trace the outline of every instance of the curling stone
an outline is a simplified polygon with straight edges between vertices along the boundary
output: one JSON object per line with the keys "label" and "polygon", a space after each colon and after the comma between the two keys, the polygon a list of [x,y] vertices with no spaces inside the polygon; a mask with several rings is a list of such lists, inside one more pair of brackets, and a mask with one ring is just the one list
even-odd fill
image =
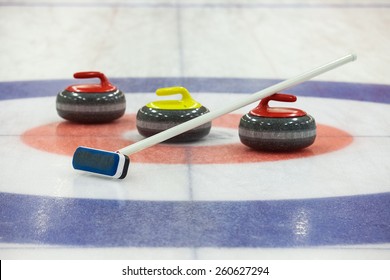
{"label": "curling stone", "polygon": [[124,113],[126,108],[126,102],[124,93],[110,83],[104,74],[99,72],[79,72],[74,74],[74,78],[79,79],[96,78],[100,78],[100,84],[81,84],[68,86],[64,91],[58,93],[56,101],[56,108],[59,116],[67,120],[79,123],[104,123],[109,122],[121,117]]}
{"label": "curling stone", "polygon": [[[167,88],[161,88],[156,91],[157,96],[168,96],[178,94],[182,96],[181,100],[162,100],[150,102],[137,111],[136,124],[139,133],[143,136],[148,137],[158,133],[182,123],[190,120],[209,112],[209,110],[193,99],[188,91],[183,87],[171,87]],[[200,126],[167,140],[166,142],[188,142],[197,140],[205,136],[210,132],[211,126],[211,121]]]}
{"label": "curling stone", "polygon": [[263,99],[262,99],[257,107],[241,118],[239,126],[239,136],[242,143],[247,146],[257,150],[267,151],[284,152],[293,151],[307,147],[314,143],[316,136],[316,126],[314,118],[302,110],[293,108],[287,108],[269,107],[268,102],[272,100],[286,102],[294,102],[298,99],[294,95],[282,94],[275,94]]}

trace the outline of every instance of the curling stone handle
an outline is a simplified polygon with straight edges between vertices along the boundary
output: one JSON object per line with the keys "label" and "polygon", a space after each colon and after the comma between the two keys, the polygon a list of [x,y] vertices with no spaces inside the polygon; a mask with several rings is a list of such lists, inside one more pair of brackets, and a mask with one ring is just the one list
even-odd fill
{"label": "curling stone handle", "polygon": [[274,118],[301,117],[306,115],[306,112],[302,110],[294,108],[288,108],[270,107],[268,103],[271,101],[290,102],[294,102],[298,99],[295,95],[285,94],[276,93],[262,99],[257,107],[250,111],[250,115],[251,114],[259,117]]}
{"label": "curling stone handle", "polygon": [[283,94],[277,93],[263,99],[262,98],[262,102],[266,102],[268,103],[270,101],[290,102],[295,102],[297,100],[296,96],[289,94]]}
{"label": "curling stone handle", "polygon": [[193,99],[187,89],[183,87],[168,87],[164,88],[160,88],[156,90],[156,94],[159,96],[168,96],[177,94],[181,94],[182,98],[181,100],[186,103],[187,102],[193,102]]}
{"label": "curling stone handle", "polygon": [[95,71],[88,71],[86,72],[77,72],[73,74],[74,78],[79,79],[89,79],[96,78],[100,79],[100,83],[102,87],[102,88],[111,87],[113,86],[111,84],[105,75],[103,73]]}
{"label": "curling stone handle", "polygon": [[277,93],[262,99],[259,104],[258,107],[262,107],[263,108],[269,107],[268,103],[270,102],[268,101],[272,101],[289,102],[295,102],[297,99],[297,97],[293,95],[287,94],[283,94]]}
{"label": "curling stone handle", "polygon": [[172,87],[160,88],[156,90],[156,95],[161,96],[181,95],[182,98],[178,100],[177,99],[169,100],[160,100],[151,102],[146,105],[147,107],[156,109],[167,110],[182,110],[200,108],[202,105],[192,98],[192,97],[186,88],[177,86],[176,87]]}

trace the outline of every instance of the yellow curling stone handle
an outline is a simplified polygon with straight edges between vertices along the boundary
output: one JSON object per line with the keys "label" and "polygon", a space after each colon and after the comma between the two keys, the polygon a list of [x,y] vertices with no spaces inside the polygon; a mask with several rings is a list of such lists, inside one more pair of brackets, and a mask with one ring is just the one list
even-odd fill
{"label": "yellow curling stone handle", "polygon": [[179,94],[182,96],[181,100],[160,100],[151,102],[146,105],[147,107],[156,109],[167,110],[178,110],[193,109],[200,108],[202,105],[193,99],[187,89],[183,87],[168,87],[162,88],[157,89],[156,94],[159,96],[169,96]]}

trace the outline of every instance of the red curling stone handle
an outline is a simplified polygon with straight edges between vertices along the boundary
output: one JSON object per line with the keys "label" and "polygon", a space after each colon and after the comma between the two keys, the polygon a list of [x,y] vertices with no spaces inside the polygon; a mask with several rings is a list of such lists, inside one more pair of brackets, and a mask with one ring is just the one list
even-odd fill
{"label": "red curling stone handle", "polygon": [[291,102],[295,102],[298,98],[296,96],[289,94],[283,94],[277,93],[262,99],[257,107],[250,112],[253,115],[263,117],[276,118],[297,117],[304,116],[307,114],[302,110],[294,108],[272,107],[268,106],[269,101]]}
{"label": "red curling stone handle", "polygon": [[274,94],[261,100],[260,103],[261,106],[268,106],[268,102],[271,101],[289,102],[295,102],[297,99],[297,97],[293,95],[289,94],[283,94],[277,93],[275,94]]}
{"label": "red curling stone handle", "polygon": [[95,71],[89,71],[85,72],[78,72],[74,73],[73,77],[77,79],[88,79],[97,78],[100,80],[100,84],[88,84],[72,85],[67,88],[68,91],[75,92],[80,92],[84,93],[93,92],[108,92],[115,91],[116,87],[110,83],[106,76],[103,73]]}

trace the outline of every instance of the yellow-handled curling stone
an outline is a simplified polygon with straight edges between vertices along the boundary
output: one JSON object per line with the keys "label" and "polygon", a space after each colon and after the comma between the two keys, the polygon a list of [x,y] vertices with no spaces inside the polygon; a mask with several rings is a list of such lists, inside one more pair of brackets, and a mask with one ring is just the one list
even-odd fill
{"label": "yellow-handled curling stone", "polygon": [[[202,115],[209,112],[209,110],[193,99],[187,89],[183,87],[169,87],[157,89],[156,94],[159,96],[164,96],[181,95],[181,99],[177,100],[161,100],[150,102],[137,111],[136,124],[138,131],[143,136],[148,137],[156,134]],[[203,124],[167,140],[167,142],[187,142],[197,140],[209,134],[211,127],[211,122],[207,122]]]}

